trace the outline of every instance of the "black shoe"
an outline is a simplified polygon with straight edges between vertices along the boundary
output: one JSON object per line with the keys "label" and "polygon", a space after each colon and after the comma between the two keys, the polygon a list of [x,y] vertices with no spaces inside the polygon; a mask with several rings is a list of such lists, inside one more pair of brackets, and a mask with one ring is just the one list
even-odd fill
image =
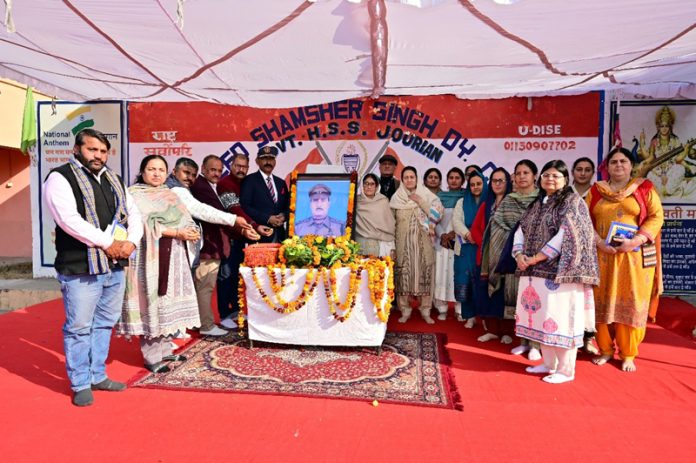
{"label": "black shoe", "polygon": [[72,404],[76,406],[82,407],[91,405],[93,402],[93,397],[91,389],[87,388],[74,392],[72,400]]}
{"label": "black shoe", "polygon": [[91,390],[112,391],[122,391],[126,389],[126,384],[114,381],[108,378],[96,384],[91,385]]}
{"label": "black shoe", "polygon": [[188,360],[186,359],[188,358],[183,355],[177,354],[171,354],[173,355],[168,355],[163,357],[162,360],[168,362],[182,362]]}
{"label": "black shoe", "polygon": [[162,373],[166,373],[170,371],[171,371],[169,367],[163,363],[162,362],[158,362],[158,363],[150,365],[145,365],[145,368],[151,372],[157,374]]}

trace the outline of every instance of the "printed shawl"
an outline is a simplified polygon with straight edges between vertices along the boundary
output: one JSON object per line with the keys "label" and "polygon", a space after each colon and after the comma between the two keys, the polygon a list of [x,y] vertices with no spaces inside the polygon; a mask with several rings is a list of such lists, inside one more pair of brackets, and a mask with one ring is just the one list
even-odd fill
{"label": "printed shawl", "polygon": [[[155,187],[143,184],[137,184],[130,187],[129,190],[143,218],[145,247],[146,251],[145,260],[145,279],[144,286],[146,290],[147,305],[151,306],[156,303],[158,296],[159,268],[159,240],[162,236],[162,230],[170,228],[181,228],[189,226],[195,226],[194,222],[186,208],[175,193],[165,186]],[[134,277],[137,272],[133,272]]]}
{"label": "printed shawl", "polygon": [[[82,194],[85,208],[85,220],[93,226],[100,229],[99,219],[97,214],[94,196],[94,191],[83,166],[73,158],[69,164],[76,178],[80,190]],[[120,224],[125,226],[127,220],[126,197],[124,188],[121,181],[115,173],[106,167],[102,174],[105,175],[110,185],[115,196],[116,208],[114,219]],[[89,272],[92,275],[106,273],[109,269],[109,264],[107,255],[102,249],[95,247],[87,247]]]}
{"label": "printed shawl", "polygon": [[541,251],[545,244],[561,230],[563,230],[563,238],[558,259],[548,259],[523,271],[521,275],[537,277],[553,281],[558,284],[573,283],[595,285],[599,283],[598,263],[594,239],[594,231],[588,209],[582,198],[575,192],[568,193],[563,199],[560,192],[548,197],[546,202],[541,200],[534,201],[520,219],[520,225],[525,237],[523,253],[531,256]]}
{"label": "printed shawl", "polygon": [[415,213],[419,223],[423,230],[427,232],[432,227],[441,220],[444,210],[440,201],[436,195],[435,195],[423,185],[418,185],[415,192],[422,200],[423,204],[419,204],[408,198],[412,194],[406,188],[402,182],[390,201],[390,206],[392,209],[403,210],[416,209]]}

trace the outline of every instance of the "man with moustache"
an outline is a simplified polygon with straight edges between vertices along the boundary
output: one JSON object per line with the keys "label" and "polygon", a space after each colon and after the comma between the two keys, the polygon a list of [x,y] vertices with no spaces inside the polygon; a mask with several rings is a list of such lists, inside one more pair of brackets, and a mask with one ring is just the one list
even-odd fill
{"label": "man with moustache", "polygon": [[[232,230],[218,224],[205,221],[200,221],[203,231],[203,245],[200,252],[200,262],[194,273],[194,282],[197,294],[201,323],[200,334],[205,335],[223,335],[228,332],[216,326],[211,306],[212,298],[212,293],[215,287],[221,259],[228,255],[230,251],[230,233],[237,232],[239,237],[243,236],[252,240],[258,240],[259,236],[243,216],[236,216],[235,225]],[[220,179],[223,169],[223,162],[216,155],[209,155],[204,158],[201,171],[202,175],[196,178],[191,188],[191,193],[197,200],[222,212],[225,211],[217,192],[217,184]]]}
{"label": "man with moustache", "polygon": [[295,228],[295,233],[299,236],[304,236],[308,234],[327,237],[341,236],[345,234],[345,222],[333,218],[329,216],[331,190],[325,184],[316,184],[309,191],[310,206],[311,216],[296,223]]}
{"label": "man with moustache", "polygon": [[[232,329],[237,326],[235,319],[239,311],[238,290],[239,267],[244,259],[243,249],[248,241],[242,237],[232,237],[230,244],[230,253],[221,260],[217,282],[217,296],[218,310],[221,320],[221,327]],[[258,224],[244,212],[240,204],[241,184],[247,174],[249,166],[249,159],[247,155],[242,153],[235,155],[230,166],[230,175],[226,176],[218,183],[217,190],[221,202],[226,211],[245,217],[261,236],[268,237],[273,234],[273,229],[267,226]]]}
{"label": "man with moustache", "polygon": [[50,172],[44,184],[43,199],[56,224],[55,233],[56,258],[54,264],[61,287],[66,319],[63,328],[63,334],[67,373],[73,393],[72,402],[75,406],[90,406],[93,402],[92,390],[123,391],[127,385],[111,380],[106,374],[105,362],[108,355],[113,327],[120,317],[125,289],[124,267],[128,265],[128,258],[135,250],[143,235],[141,216],[121,178],[106,165],[111,147],[108,138],[98,130],[84,129],[77,134],[73,149],[74,159]]}
{"label": "man with moustache", "polygon": [[256,223],[266,225],[273,229],[271,236],[263,236],[260,242],[282,242],[287,236],[285,227],[289,212],[289,192],[284,180],[272,174],[276,164],[276,158],[278,154],[278,148],[267,145],[259,150],[256,159],[259,170],[245,178],[241,185],[241,194],[240,199],[242,208]]}
{"label": "man with moustache", "polygon": [[394,173],[398,164],[396,157],[390,154],[384,154],[379,161],[379,166],[380,176],[379,178],[380,192],[390,200],[399,187],[400,184],[399,180],[394,177]]}

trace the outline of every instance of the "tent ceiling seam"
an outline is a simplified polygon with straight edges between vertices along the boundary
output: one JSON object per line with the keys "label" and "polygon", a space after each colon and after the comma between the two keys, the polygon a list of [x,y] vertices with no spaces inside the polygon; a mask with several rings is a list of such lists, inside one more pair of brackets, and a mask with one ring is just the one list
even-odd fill
{"label": "tent ceiling seam", "polygon": [[310,2],[305,1],[301,4],[287,16],[281,20],[246,42],[235,48],[221,57],[203,66],[192,74],[172,84],[173,87],[177,87],[198,77],[204,72],[213,67],[227,61],[239,53],[256,44],[284,27],[298,17],[314,4]]}
{"label": "tent ceiling seam", "polygon": [[156,94],[160,93],[168,88],[169,88],[180,93],[179,89],[174,88],[158,76],[152,71],[132,56],[116,41],[102,30],[78,9],[72,4],[70,0],[63,0],[63,3],[76,15],[91,28],[106,40],[120,53],[129,60],[135,64],[161,84],[160,89]]}
{"label": "tent ceiling seam", "polygon": [[531,52],[536,55],[546,68],[546,69],[555,74],[563,76],[567,76],[569,74],[556,68],[550,61],[545,52],[528,41],[512,33],[504,28],[491,18],[485,15],[480,11],[468,0],[459,0],[460,4],[465,8],[477,19],[492,29],[500,35],[526,48]]}
{"label": "tent ceiling seam", "polygon": [[57,55],[47,52],[20,33],[15,34],[34,46],[35,48],[30,47],[26,45],[17,43],[0,37],[0,41],[16,47],[23,48],[30,51],[50,57],[87,75],[84,71],[78,68],[77,66],[82,67],[90,71],[103,74],[108,76],[115,77],[137,81],[146,84],[150,84],[150,83],[138,78],[115,74],[104,71],[91,67],[68,58]]}
{"label": "tent ceiling seam", "polygon": [[[178,20],[176,20],[171,16],[169,14],[162,4],[160,0],[154,0],[158,5],[162,11],[169,19],[174,28],[180,36],[183,41],[184,41],[199,60],[200,64],[204,65],[205,63],[203,58],[196,49],[187,38],[183,31],[182,27],[179,27]],[[211,69],[211,72],[219,82],[231,88],[228,83],[219,76],[215,71]],[[246,103],[239,93],[237,91],[237,96],[242,102]],[[177,14],[180,12],[177,8]],[[183,18],[181,21],[183,22]]]}

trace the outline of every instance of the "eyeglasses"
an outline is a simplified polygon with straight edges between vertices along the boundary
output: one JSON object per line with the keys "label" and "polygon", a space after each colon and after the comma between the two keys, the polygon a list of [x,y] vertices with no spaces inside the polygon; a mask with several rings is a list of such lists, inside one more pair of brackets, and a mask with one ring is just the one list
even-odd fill
{"label": "eyeglasses", "polygon": [[498,184],[506,183],[506,179],[493,179],[492,178],[491,183]]}
{"label": "eyeglasses", "polygon": [[541,175],[542,178],[546,180],[559,180],[565,177],[561,174],[555,174],[545,173]]}
{"label": "eyeglasses", "polygon": [[364,184],[363,182],[363,187],[376,187],[376,183],[372,182],[365,182]]}

